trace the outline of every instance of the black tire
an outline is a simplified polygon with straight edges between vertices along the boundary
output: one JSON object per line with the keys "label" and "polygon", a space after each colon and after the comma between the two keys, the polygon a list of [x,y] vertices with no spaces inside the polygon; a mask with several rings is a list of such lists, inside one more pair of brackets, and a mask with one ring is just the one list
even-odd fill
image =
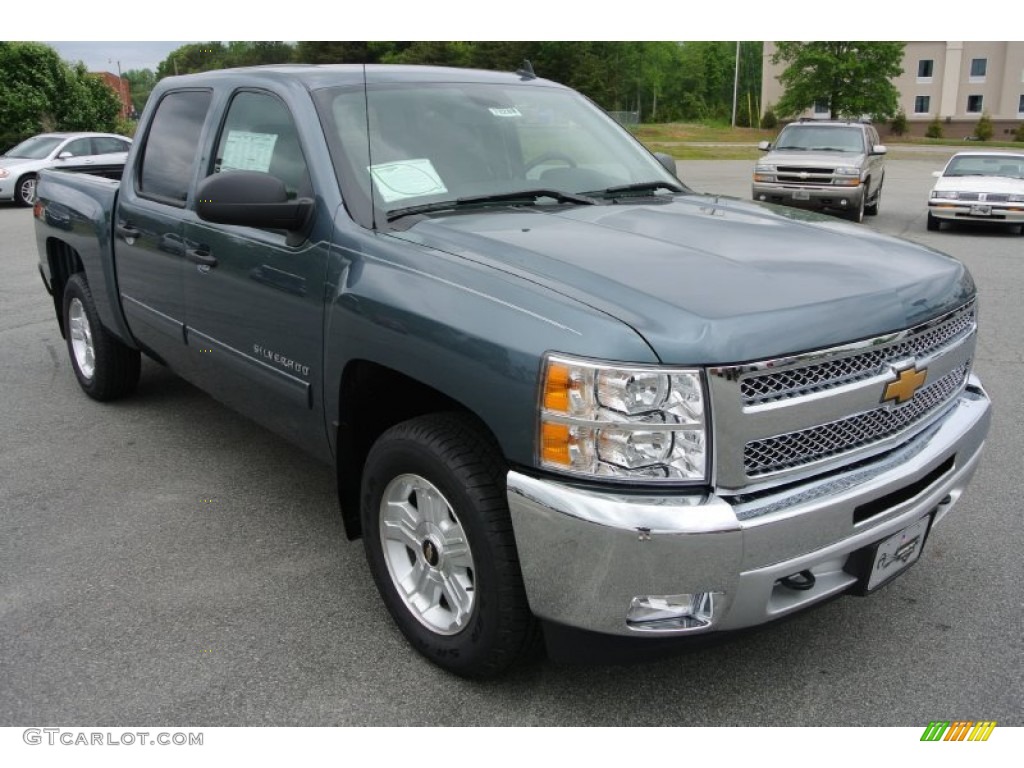
{"label": "black tire", "polygon": [[[140,352],[128,347],[110,333],[101,324],[91,292],[83,274],[77,273],[68,278],[63,297],[62,308],[66,340],[72,367],[82,389],[88,396],[99,401],[109,401],[129,395],[136,389],[140,375],[141,361]],[[92,371],[83,370],[83,363],[79,361],[75,348],[75,340],[82,340],[83,335],[89,336],[92,352]],[[72,304],[81,322],[72,323]]]}
{"label": "black tire", "polygon": [[865,206],[864,213],[869,216],[877,216],[879,212],[882,192],[882,183],[880,183],[872,203]]}
{"label": "black tire", "polygon": [[15,190],[14,200],[17,205],[24,207],[31,207],[35,204],[36,195],[35,191],[36,185],[36,174],[27,174],[18,180]]}
{"label": "black tire", "polygon": [[941,222],[938,218],[934,216],[928,211],[927,218],[927,231],[940,231],[941,227]]}
{"label": "black tire", "polygon": [[[478,679],[498,675],[533,649],[538,635],[537,624],[528,607],[506,498],[505,465],[496,446],[483,429],[467,416],[452,413],[427,415],[406,421],[386,431],[373,445],[364,467],[361,502],[364,544],[370,569],[388,611],[413,647],[432,662],[460,676]],[[401,480],[411,477],[426,481],[442,494],[452,521],[460,527],[473,562],[471,605],[461,626],[448,633],[430,628],[406,601],[389,569],[397,551],[409,559],[407,568],[440,571],[445,567],[444,555],[437,557],[447,544],[432,550],[425,541],[417,551],[407,542],[390,540],[387,555],[381,533],[381,509],[386,490],[390,499],[404,491]],[[435,612],[443,611],[447,604],[442,596]],[[412,494],[408,506],[419,499]]]}
{"label": "black tire", "polygon": [[862,223],[866,209],[866,188],[858,200],[857,206],[853,209],[846,212],[846,218],[855,223]]}

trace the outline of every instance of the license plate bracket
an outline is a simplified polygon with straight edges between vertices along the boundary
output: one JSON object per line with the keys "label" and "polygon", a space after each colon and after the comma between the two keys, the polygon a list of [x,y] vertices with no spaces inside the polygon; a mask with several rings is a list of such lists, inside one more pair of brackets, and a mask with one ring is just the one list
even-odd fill
{"label": "license plate bracket", "polygon": [[931,527],[932,513],[930,512],[901,530],[851,555],[845,570],[858,577],[858,583],[853,590],[855,594],[866,595],[876,591],[907,571],[920,558]]}
{"label": "license plate bracket", "polygon": [[797,190],[793,192],[793,200],[808,201],[810,198],[810,193],[806,190]]}
{"label": "license plate bracket", "polygon": [[972,205],[970,208],[970,216],[991,216],[992,212],[991,205]]}

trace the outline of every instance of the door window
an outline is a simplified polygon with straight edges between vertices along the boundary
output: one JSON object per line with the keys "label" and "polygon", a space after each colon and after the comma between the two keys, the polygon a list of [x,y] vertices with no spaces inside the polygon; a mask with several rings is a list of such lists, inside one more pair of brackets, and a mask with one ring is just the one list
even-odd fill
{"label": "door window", "polygon": [[60,152],[60,154],[69,153],[74,157],[81,157],[93,154],[90,138],[81,138],[68,143]]}
{"label": "door window", "polygon": [[129,145],[122,140],[111,137],[94,137],[93,142],[94,154],[108,154],[124,152],[128,151]]}
{"label": "door window", "polygon": [[242,91],[232,99],[219,139],[213,167],[214,173],[232,170],[257,171],[275,176],[285,184],[289,199],[312,196],[312,191],[307,164],[303,155],[294,120],[284,103],[270,93]]}
{"label": "door window", "polygon": [[199,150],[199,139],[211,99],[211,91],[195,91],[170,92],[161,100],[153,117],[141,161],[141,170],[138,177],[138,190],[140,194],[180,206],[184,205],[191,182],[195,163]]}

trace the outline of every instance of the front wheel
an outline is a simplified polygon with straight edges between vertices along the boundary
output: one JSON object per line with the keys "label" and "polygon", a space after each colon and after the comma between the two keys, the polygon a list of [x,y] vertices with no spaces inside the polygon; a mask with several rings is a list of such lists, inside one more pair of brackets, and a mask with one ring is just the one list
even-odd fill
{"label": "front wheel", "polygon": [[385,605],[409,642],[428,659],[457,675],[480,678],[498,675],[528,651],[535,634],[535,622],[528,608],[505,493],[504,464],[491,440],[473,420],[459,414],[434,414],[404,422],[386,431],[373,445],[364,468],[361,502],[364,544],[370,569]]}
{"label": "front wheel", "polygon": [[854,209],[847,211],[846,216],[849,220],[858,223],[862,222],[865,214],[866,206],[865,204],[867,192],[865,186]]}
{"label": "front wheel", "polygon": [[127,395],[134,391],[138,383],[141,366],[140,352],[127,347],[101,325],[89,286],[82,273],[76,273],[69,278],[64,290],[63,307],[64,326],[68,350],[74,372],[83,391],[92,398],[101,401],[113,400]]}
{"label": "front wheel", "polygon": [[870,205],[865,205],[864,212],[866,215],[873,216],[877,216],[879,212],[882,193],[882,186],[880,182],[878,190],[877,190],[873,201]]}
{"label": "front wheel", "polygon": [[18,180],[16,187],[14,199],[17,204],[24,207],[30,207],[34,205],[36,197],[36,176],[33,174],[29,174]]}
{"label": "front wheel", "polygon": [[941,222],[938,218],[934,216],[929,212],[927,215],[927,231],[939,231],[941,228]]}

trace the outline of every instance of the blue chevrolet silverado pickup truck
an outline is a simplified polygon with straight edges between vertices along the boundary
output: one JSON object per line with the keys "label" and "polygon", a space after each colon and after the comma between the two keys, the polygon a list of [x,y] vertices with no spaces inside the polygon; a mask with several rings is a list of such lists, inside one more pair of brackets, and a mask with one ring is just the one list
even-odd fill
{"label": "blue chevrolet silverado pickup truck", "polygon": [[977,334],[976,289],[964,265],[935,251],[807,212],[692,192],[675,177],[672,160],[653,156],[585,97],[532,75],[433,68],[346,65],[258,67],[162,79],[149,100],[120,182],[77,174],[41,173],[34,211],[42,272],[80,387],[92,398],[111,401],[134,391],[143,353],[334,467],[346,531],[360,538],[384,604],[410,642],[433,662],[464,676],[497,675],[538,641],[632,640],[631,646],[764,624],[842,593],[872,593],[917,561],[934,527],[955,506],[977,465],[990,420],[990,401],[972,370]]}

